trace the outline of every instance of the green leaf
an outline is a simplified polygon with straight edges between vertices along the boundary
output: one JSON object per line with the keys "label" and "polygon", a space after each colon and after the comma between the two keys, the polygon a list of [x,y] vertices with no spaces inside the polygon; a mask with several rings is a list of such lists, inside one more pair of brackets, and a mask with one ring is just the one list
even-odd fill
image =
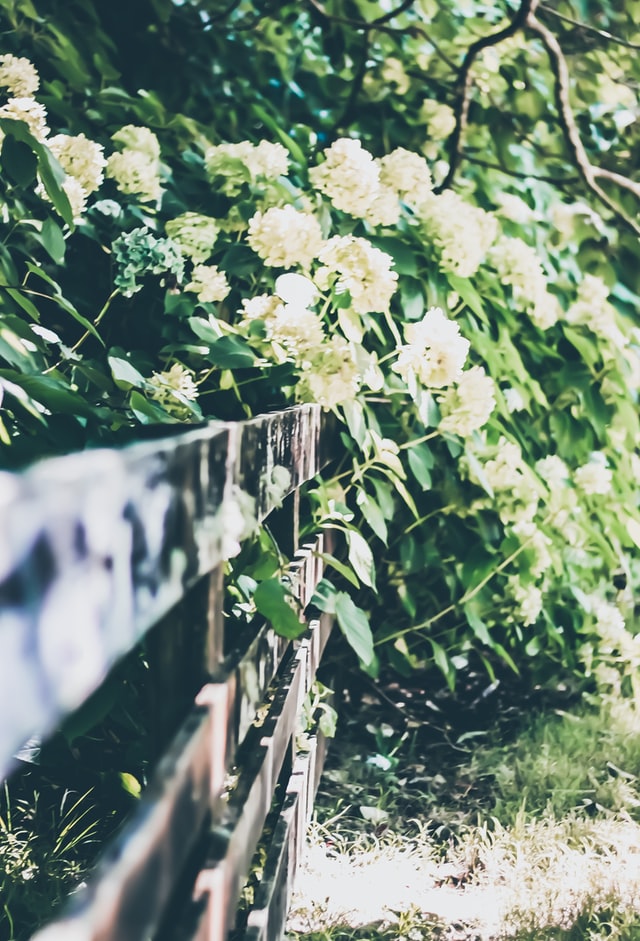
{"label": "green leaf", "polygon": [[25,122],[0,117],[0,127],[6,134],[10,135],[18,141],[26,144],[37,157],[39,174],[46,191],[55,209],[70,228],[74,228],[73,214],[69,200],[62,187],[66,174],[59,163],[47,147],[31,134]]}
{"label": "green leaf", "polygon": [[255,355],[242,338],[227,336],[219,339],[211,345],[208,356],[209,362],[223,369],[249,368],[255,364]]}
{"label": "green leaf", "polygon": [[433,455],[428,447],[424,442],[420,444],[410,446],[407,451],[407,457],[410,468],[414,476],[420,485],[423,491],[427,490],[431,488],[431,479],[430,468],[433,467],[434,461]]}
{"label": "green leaf", "polygon": [[53,261],[57,264],[63,264],[65,256],[66,245],[62,231],[55,221],[49,216],[44,222],[40,233],[39,234],[39,239]]}
{"label": "green leaf", "polygon": [[338,624],[346,639],[366,668],[373,664],[375,657],[373,637],[366,613],[354,603],[350,595],[345,592],[337,592],[335,599],[335,612]]}
{"label": "green leaf", "polygon": [[449,658],[444,648],[438,643],[432,639],[429,639],[432,648],[435,663],[442,673],[451,691],[455,689],[456,672],[455,667]]}
{"label": "green leaf", "polygon": [[131,393],[129,401],[130,407],[137,419],[144,425],[153,424],[176,424],[180,423],[178,419],[168,413],[157,404],[148,400],[140,393],[134,390]]}
{"label": "green leaf", "polygon": [[386,545],[388,538],[388,532],[385,518],[377,502],[368,494],[363,489],[359,489],[356,498],[358,504],[362,510],[364,519],[381,541]]}
{"label": "green leaf", "polygon": [[133,387],[144,388],[146,384],[146,380],[138,370],[127,360],[116,356],[110,355],[108,361],[114,381],[119,388],[126,389]]}
{"label": "green leaf", "polygon": [[4,139],[2,147],[2,167],[14,184],[24,187],[29,186],[36,179],[37,165],[37,157],[31,148],[25,143],[8,134]]}
{"label": "green leaf", "polygon": [[257,609],[271,625],[277,634],[292,639],[298,637],[305,629],[305,624],[301,622],[288,600],[291,597],[279,579],[273,578],[261,582],[256,589],[253,597]]}
{"label": "green leaf", "polygon": [[311,600],[311,605],[323,612],[335,615],[337,591],[334,585],[327,578],[322,578],[317,584]]}
{"label": "green leaf", "polygon": [[359,588],[360,583],[352,568],[334,557],[334,556],[328,553],[315,553],[317,557],[321,559],[325,564],[331,566],[356,588]]}
{"label": "green leaf", "polygon": [[485,323],[487,318],[482,298],[471,282],[467,279],[453,274],[448,274],[448,279],[451,289],[456,292],[468,307]]}
{"label": "green leaf", "polygon": [[67,413],[87,417],[95,415],[95,409],[84,398],[81,394],[64,385],[52,376],[25,376],[19,377],[14,380],[22,386],[29,396],[43,404],[54,413]]}
{"label": "green leaf", "polygon": [[350,529],[345,532],[348,549],[348,554],[349,562],[356,574],[364,584],[374,589],[376,588],[375,577],[375,564],[372,551],[366,539],[359,531]]}

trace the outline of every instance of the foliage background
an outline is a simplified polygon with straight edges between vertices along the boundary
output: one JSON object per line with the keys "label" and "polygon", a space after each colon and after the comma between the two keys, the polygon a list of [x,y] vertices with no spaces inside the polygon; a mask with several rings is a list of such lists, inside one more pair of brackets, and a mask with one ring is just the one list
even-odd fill
{"label": "foliage background", "polygon": [[[374,675],[383,661],[406,674],[435,661],[451,685],[471,656],[547,675],[559,665],[631,688],[639,649],[617,585],[635,585],[640,528],[638,508],[638,194],[638,28],[626,3],[373,2],[119,2],[3,0],[0,6],[4,54],[28,57],[41,77],[35,99],[46,107],[51,133],[84,134],[110,155],[122,148],[121,127],[149,128],[158,139],[155,194],[127,191],[109,175],[75,221],[65,194],[65,175],[46,143],[0,109],[3,236],[0,252],[0,463],[12,469],[49,454],[127,440],[211,417],[235,419],[316,395],[340,417],[342,462],[309,496],[309,528],[328,526],[345,534],[345,556],[331,561],[344,585],[324,584],[317,603],[332,610],[363,666]],[[242,321],[242,301],[273,291],[277,276],[289,268],[318,282],[318,263],[270,264],[247,244],[247,224],[257,210],[288,205],[316,216],[327,236],[359,237],[392,257],[398,285],[388,308],[359,313],[345,285],[324,285],[316,315],[343,358],[316,393],[309,377],[321,372],[322,355],[306,366],[270,333],[267,320]],[[356,139],[377,159],[401,148],[426,158],[435,185],[429,211],[415,208],[415,193],[404,192],[398,222],[378,225],[340,207],[308,171],[323,162],[325,149],[344,137]],[[470,343],[465,372],[478,365],[492,378],[495,408],[474,427],[442,424],[461,376],[442,386],[394,370],[410,322],[417,325],[436,306]],[[225,273],[231,293],[203,302],[189,285],[194,258],[175,253],[164,226],[186,211],[216,219],[220,231],[206,260]],[[210,146],[267,140],[287,149],[289,173],[274,180],[250,174],[246,160],[228,160],[217,174],[206,160]],[[253,605],[265,540],[241,553],[233,566],[239,604]],[[348,396],[327,400],[327,389],[343,367],[361,379]],[[137,249],[119,238],[146,229]],[[455,415],[475,415],[469,399]],[[423,346],[425,361],[443,338]]]}

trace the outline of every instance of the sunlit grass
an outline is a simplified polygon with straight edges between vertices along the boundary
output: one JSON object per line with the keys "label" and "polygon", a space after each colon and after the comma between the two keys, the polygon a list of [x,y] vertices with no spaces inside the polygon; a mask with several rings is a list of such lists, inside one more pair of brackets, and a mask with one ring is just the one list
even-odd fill
{"label": "sunlit grass", "polygon": [[598,704],[586,702],[573,713],[555,712],[535,717],[507,745],[490,733],[440,773],[436,755],[421,755],[406,742],[390,766],[363,749],[356,762],[352,742],[341,762],[329,772],[332,781],[324,788],[289,924],[289,938],[298,941],[353,941],[365,937],[374,941],[439,939],[446,941],[640,941],[640,717],[632,700],[606,698]]}

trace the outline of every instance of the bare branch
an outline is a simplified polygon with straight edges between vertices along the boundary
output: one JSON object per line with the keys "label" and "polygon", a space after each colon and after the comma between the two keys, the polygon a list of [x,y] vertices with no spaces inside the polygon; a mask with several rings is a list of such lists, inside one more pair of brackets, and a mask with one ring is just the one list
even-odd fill
{"label": "bare branch", "polygon": [[602,189],[596,179],[606,178],[640,197],[640,188],[638,184],[621,175],[593,166],[590,161],[579,134],[569,97],[570,80],[567,62],[556,36],[535,17],[535,13],[532,9],[527,16],[525,25],[528,30],[540,38],[548,54],[555,81],[555,99],[558,116],[570,154],[577,169],[588,188],[606,206],[631,230],[640,235],[640,225],[615,201]]}
{"label": "bare branch", "polygon": [[416,0],[403,0],[397,8],[372,21],[370,25],[376,27],[384,24],[388,22],[412,7],[415,1]]}
{"label": "bare branch", "polygon": [[449,157],[449,167],[446,177],[438,188],[438,192],[448,188],[452,185],[459,162],[463,136],[467,127],[472,83],[471,70],[475,60],[483,49],[497,45],[523,28],[527,18],[536,7],[538,0],[522,0],[520,6],[507,26],[495,33],[482,37],[469,46],[460,67],[456,84],[456,102],[454,108],[456,115],[456,125],[449,139],[448,145]]}
{"label": "bare branch", "polygon": [[548,15],[551,15],[575,27],[584,32],[593,34],[604,40],[612,42],[630,49],[640,49],[640,44],[628,41],[607,31],[591,25],[579,21],[560,13],[556,10],[546,4],[540,4],[539,9]]}
{"label": "bare branch", "polygon": [[513,170],[498,163],[494,163],[478,158],[463,149],[460,155],[462,159],[475,165],[501,172],[511,177],[521,179],[547,183],[562,188],[580,181],[580,176],[565,176],[559,177],[548,175],[538,175],[522,171]]}

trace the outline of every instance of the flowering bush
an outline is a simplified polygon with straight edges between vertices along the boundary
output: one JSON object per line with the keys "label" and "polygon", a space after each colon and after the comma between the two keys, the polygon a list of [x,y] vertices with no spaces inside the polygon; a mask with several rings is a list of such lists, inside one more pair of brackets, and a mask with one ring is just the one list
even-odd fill
{"label": "flowering bush", "polygon": [[[190,4],[157,3],[159,23],[190,29],[201,45],[179,61],[186,75],[175,90],[157,73],[158,90],[118,89],[107,28],[92,8],[96,46],[89,51],[73,26],[73,11],[60,9],[55,33],[42,21],[32,38],[33,4],[24,1],[3,14],[12,50],[0,56],[2,211],[7,233],[0,254],[0,462],[13,468],[46,454],[138,437],[146,426],[240,417],[298,402],[317,402],[339,419],[341,457],[337,468],[309,491],[308,528],[327,527],[344,535],[344,555],[326,558],[337,579],[321,583],[317,604],[333,612],[364,668],[374,674],[383,659],[405,674],[434,660],[453,686],[456,670],[476,655],[492,670],[497,658],[512,665],[557,663],[591,669],[635,650],[633,635],[622,623],[612,573],[622,571],[633,585],[640,534],[638,501],[640,337],[633,315],[637,288],[593,253],[594,238],[626,246],[610,219],[559,198],[558,190],[542,182],[504,193],[504,179],[472,170],[457,189],[440,186],[446,175],[445,142],[457,127],[455,110],[435,95],[444,63],[435,64],[431,97],[419,97],[382,30],[376,48],[387,64],[358,88],[370,102],[390,102],[398,139],[372,134],[373,112],[367,104],[359,125],[327,139],[292,119],[281,125],[239,77],[236,84],[252,140],[221,141],[244,134],[220,105],[215,124],[202,124],[213,79],[198,85],[215,39]],[[403,53],[422,69],[418,36],[430,4],[415,3]],[[258,26],[251,35],[259,61],[276,51],[277,68],[290,68],[276,35]],[[478,84],[480,98],[511,94],[484,60]],[[308,44],[300,66],[317,98]],[[508,45],[504,60],[526,68],[517,46]],[[292,30],[303,29],[310,45],[315,35],[306,13]],[[233,29],[241,12],[230,10],[228,28],[235,44],[244,33]],[[162,42],[163,27],[144,34],[144,43]],[[200,90],[181,103],[188,78]],[[468,130],[474,144],[484,141],[481,125]],[[562,225],[548,221],[563,206]]]}

